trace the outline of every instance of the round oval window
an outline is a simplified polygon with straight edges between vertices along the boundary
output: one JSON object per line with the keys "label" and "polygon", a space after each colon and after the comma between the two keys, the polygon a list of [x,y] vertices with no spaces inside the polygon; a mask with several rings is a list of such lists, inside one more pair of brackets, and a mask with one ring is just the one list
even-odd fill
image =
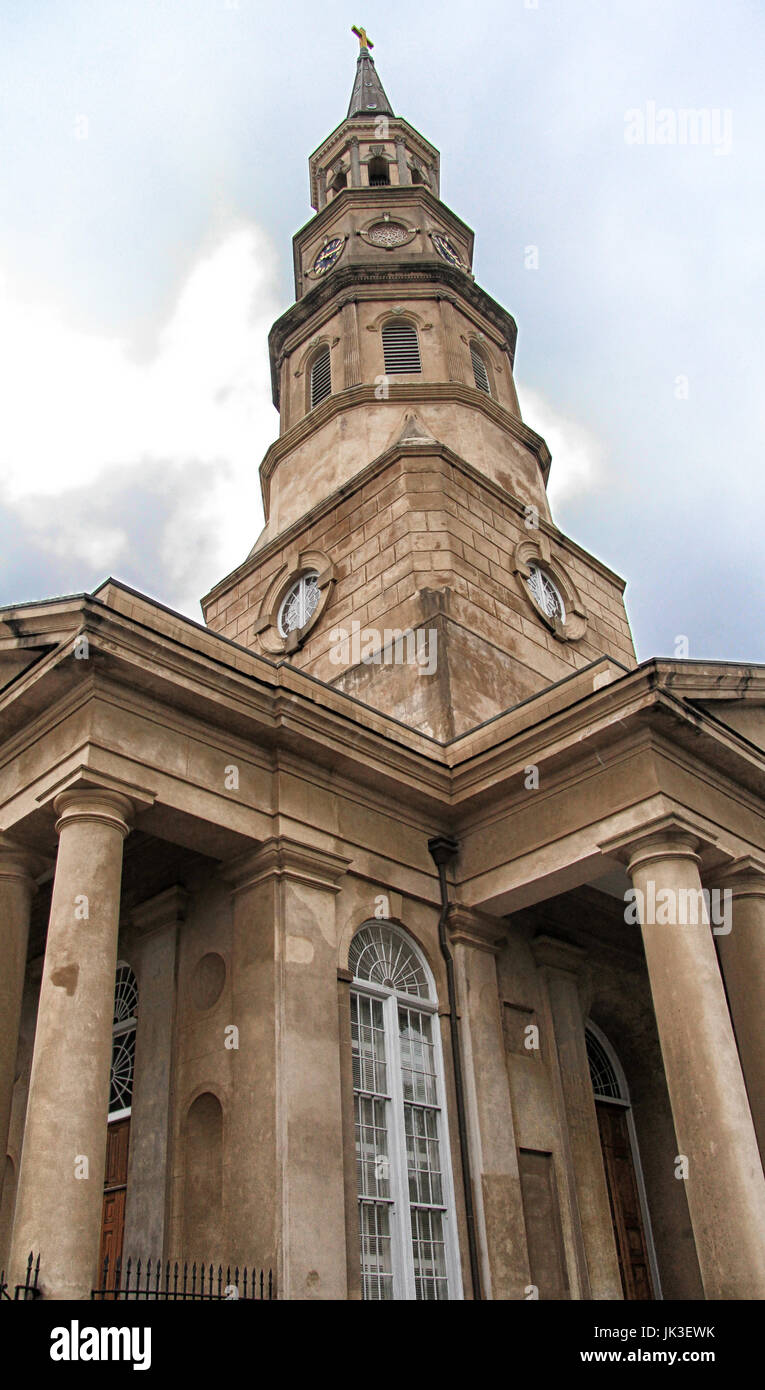
{"label": "round oval window", "polygon": [[313,571],[302,576],[289,587],[279,609],[277,624],[280,635],[286,638],[292,631],[298,631],[306,625],[317,609],[320,598],[320,590],[318,584],[318,574]]}
{"label": "round oval window", "polygon": [[556,585],[547,573],[537,566],[531,566],[529,575],[526,581],[527,587],[532,598],[541,611],[551,620],[558,619],[561,623],[565,623],[565,607],[563,599]]}

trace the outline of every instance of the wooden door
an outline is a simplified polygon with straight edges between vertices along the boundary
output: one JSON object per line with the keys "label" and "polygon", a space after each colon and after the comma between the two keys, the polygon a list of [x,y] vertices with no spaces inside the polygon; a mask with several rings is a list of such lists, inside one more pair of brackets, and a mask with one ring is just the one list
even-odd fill
{"label": "wooden door", "polygon": [[625,1108],[596,1100],[598,1120],[623,1290],[625,1300],[649,1300],[654,1297],[645,1234]]}
{"label": "wooden door", "polygon": [[101,1239],[98,1273],[99,1286],[103,1276],[104,1259],[108,1256],[108,1284],[113,1285],[117,1260],[121,1258],[123,1247],[130,1117],[108,1125]]}

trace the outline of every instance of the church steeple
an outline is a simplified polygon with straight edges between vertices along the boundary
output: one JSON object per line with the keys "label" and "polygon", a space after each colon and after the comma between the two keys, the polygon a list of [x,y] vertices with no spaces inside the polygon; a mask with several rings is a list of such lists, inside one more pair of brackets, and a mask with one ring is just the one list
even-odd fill
{"label": "church steeple", "polygon": [[356,116],[375,116],[386,115],[392,118],[394,114],[376,71],[375,64],[370,52],[373,43],[368,38],[365,30],[354,26],[352,31],[359,38],[360,48],[355,79],[346,119]]}
{"label": "church steeple", "polygon": [[[266,525],[247,559],[206,598],[205,612],[210,625],[273,659],[285,657],[317,677],[437,738],[448,739],[614,648],[616,626],[624,620],[618,581],[559,535],[551,517],[545,488],[551,456],[543,440],[522,421],[513,378],[516,327],[512,316],[474,281],[472,230],[440,199],[439,150],[392,109],[375,71],[366,32],[359,28],[360,51],[349,114],[310,156],[312,216],[294,237],[295,303],[274,323],[269,338],[274,403],[280,411],[280,433],[260,466]],[[390,648],[387,633],[398,630],[438,644],[437,670]],[[632,655],[625,622],[617,652],[627,662]],[[595,599],[588,614],[583,592]]]}

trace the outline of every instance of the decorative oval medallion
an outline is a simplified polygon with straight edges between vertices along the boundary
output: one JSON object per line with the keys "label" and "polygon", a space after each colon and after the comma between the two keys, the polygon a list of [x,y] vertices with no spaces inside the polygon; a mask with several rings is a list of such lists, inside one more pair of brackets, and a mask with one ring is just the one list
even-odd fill
{"label": "decorative oval medallion", "polygon": [[403,224],[389,221],[381,221],[372,225],[367,231],[367,239],[374,244],[386,248],[390,248],[402,245],[411,238],[410,232]]}

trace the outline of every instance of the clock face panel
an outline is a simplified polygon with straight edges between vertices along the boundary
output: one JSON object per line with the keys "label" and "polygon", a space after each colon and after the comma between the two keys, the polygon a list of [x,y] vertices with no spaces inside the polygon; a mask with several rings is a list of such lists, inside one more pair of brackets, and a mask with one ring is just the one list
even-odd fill
{"label": "clock face panel", "polygon": [[316,275],[322,275],[332,268],[339,257],[344,247],[345,238],[336,237],[328,241],[321,249],[317,255],[313,264],[313,270]]}
{"label": "clock face panel", "polygon": [[432,240],[438,253],[449,263],[459,268],[465,268],[461,259],[456,249],[447,237],[441,233],[432,233]]}

